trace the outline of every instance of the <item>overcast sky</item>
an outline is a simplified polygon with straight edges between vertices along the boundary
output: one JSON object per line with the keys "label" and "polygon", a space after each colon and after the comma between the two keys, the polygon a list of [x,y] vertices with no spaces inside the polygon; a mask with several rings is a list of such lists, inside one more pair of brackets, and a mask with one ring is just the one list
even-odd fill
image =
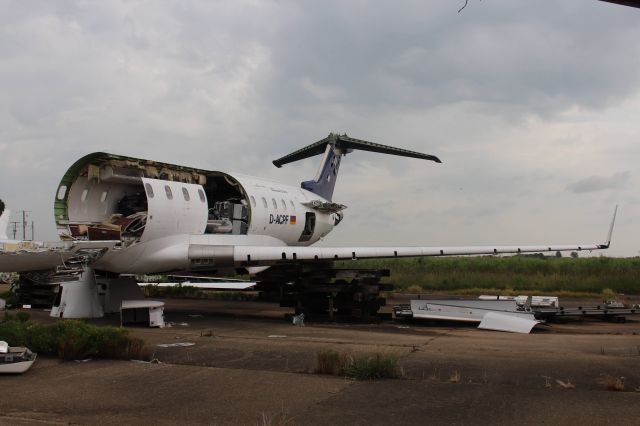
{"label": "overcast sky", "polygon": [[400,1],[107,1],[0,1],[0,196],[12,210],[31,210],[38,239],[55,239],[53,201],[57,186],[66,169],[82,155],[99,150],[216,170],[237,171],[296,184],[315,175],[319,157],[275,169],[271,160],[325,137],[329,132],[346,132],[350,136],[437,155],[444,164],[359,152],[344,159],[334,199],[348,206],[344,222],[323,241],[327,245],[450,245],[602,242],[615,204],[621,205],[610,255],[631,256],[640,254],[640,171],[640,10],[592,0],[474,0],[460,13],[464,0]]}

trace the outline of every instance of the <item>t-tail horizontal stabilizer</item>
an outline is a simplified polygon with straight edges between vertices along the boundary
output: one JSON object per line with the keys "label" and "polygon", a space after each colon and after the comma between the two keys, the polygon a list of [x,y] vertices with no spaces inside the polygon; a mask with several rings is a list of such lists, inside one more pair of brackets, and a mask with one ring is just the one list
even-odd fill
{"label": "t-tail horizontal stabilizer", "polygon": [[340,135],[331,133],[328,137],[285,156],[273,161],[276,167],[324,153],[317,175],[314,180],[302,182],[301,187],[321,196],[327,200],[331,201],[339,168],[341,157],[354,150],[359,150],[399,156],[428,160],[441,163],[440,159],[435,156],[408,150],[361,140],[348,137],[346,134]]}

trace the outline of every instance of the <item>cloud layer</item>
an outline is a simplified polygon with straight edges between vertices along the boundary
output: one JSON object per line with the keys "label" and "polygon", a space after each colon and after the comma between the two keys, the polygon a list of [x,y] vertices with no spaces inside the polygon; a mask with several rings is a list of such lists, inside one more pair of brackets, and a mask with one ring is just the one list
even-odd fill
{"label": "cloud layer", "polygon": [[640,129],[636,118],[640,102],[640,45],[630,41],[640,39],[639,11],[597,1],[572,0],[554,4],[500,0],[471,3],[460,15],[458,2],[288,1],[186,2],[175,1],[49,2],[4,0],[0,24],[0,195],[13,210],[31,210],[38,238],[53,238],[52,201],[57,183],[68,166],[86,152],[101,150],[212,169],[235,170],[295,183],[315,175],[317,158],[275,170],[269,161],[338,130],[356,137],[439,155],[444,165],[359,153],[345,158],[335,196],[349,206],[346,219],[325,243],[400,244],[546,243],[603,239],[612,205],[621,203],[620,233],[610,254],[637,255],[640,248],[630,235],[637,235],[640,216],[636,174]]}

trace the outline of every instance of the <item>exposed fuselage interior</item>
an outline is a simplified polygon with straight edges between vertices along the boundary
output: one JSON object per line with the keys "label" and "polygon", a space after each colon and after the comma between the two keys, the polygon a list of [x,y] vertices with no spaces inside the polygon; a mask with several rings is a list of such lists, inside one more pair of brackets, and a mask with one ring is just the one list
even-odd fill
{"label": "exposed fuselage interior", "polygon": [[184,231],[189,233],[226,234],[247,234],[250,223],[250,204],[245,191],[239,182],[227,174],[152,162],[144,160],[135,161],[105,154],[94,158],[86,158],[83,164],[78,164],[76,170],[72,167],[61,183],[56,198],[56,221],[62,239],[87,240],[120,240],[127,244],[141,239],[152,220],[162,223],[161,227],[168,232]]}

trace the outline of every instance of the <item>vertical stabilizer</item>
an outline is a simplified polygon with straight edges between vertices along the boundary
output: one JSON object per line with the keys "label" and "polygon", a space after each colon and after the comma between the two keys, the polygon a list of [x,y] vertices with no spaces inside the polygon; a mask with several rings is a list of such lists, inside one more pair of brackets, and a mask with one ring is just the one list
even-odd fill
{"label": "vertical stabilizer", "polygon": [[316,177],[312,180],[304,181],[301,183],[301,187],[319,195],[327,200],[331,201],[333,194],[337,178],[340,161],[344,152],[337,148],[332,144],[327,144],[324,155],[319,167]]}

